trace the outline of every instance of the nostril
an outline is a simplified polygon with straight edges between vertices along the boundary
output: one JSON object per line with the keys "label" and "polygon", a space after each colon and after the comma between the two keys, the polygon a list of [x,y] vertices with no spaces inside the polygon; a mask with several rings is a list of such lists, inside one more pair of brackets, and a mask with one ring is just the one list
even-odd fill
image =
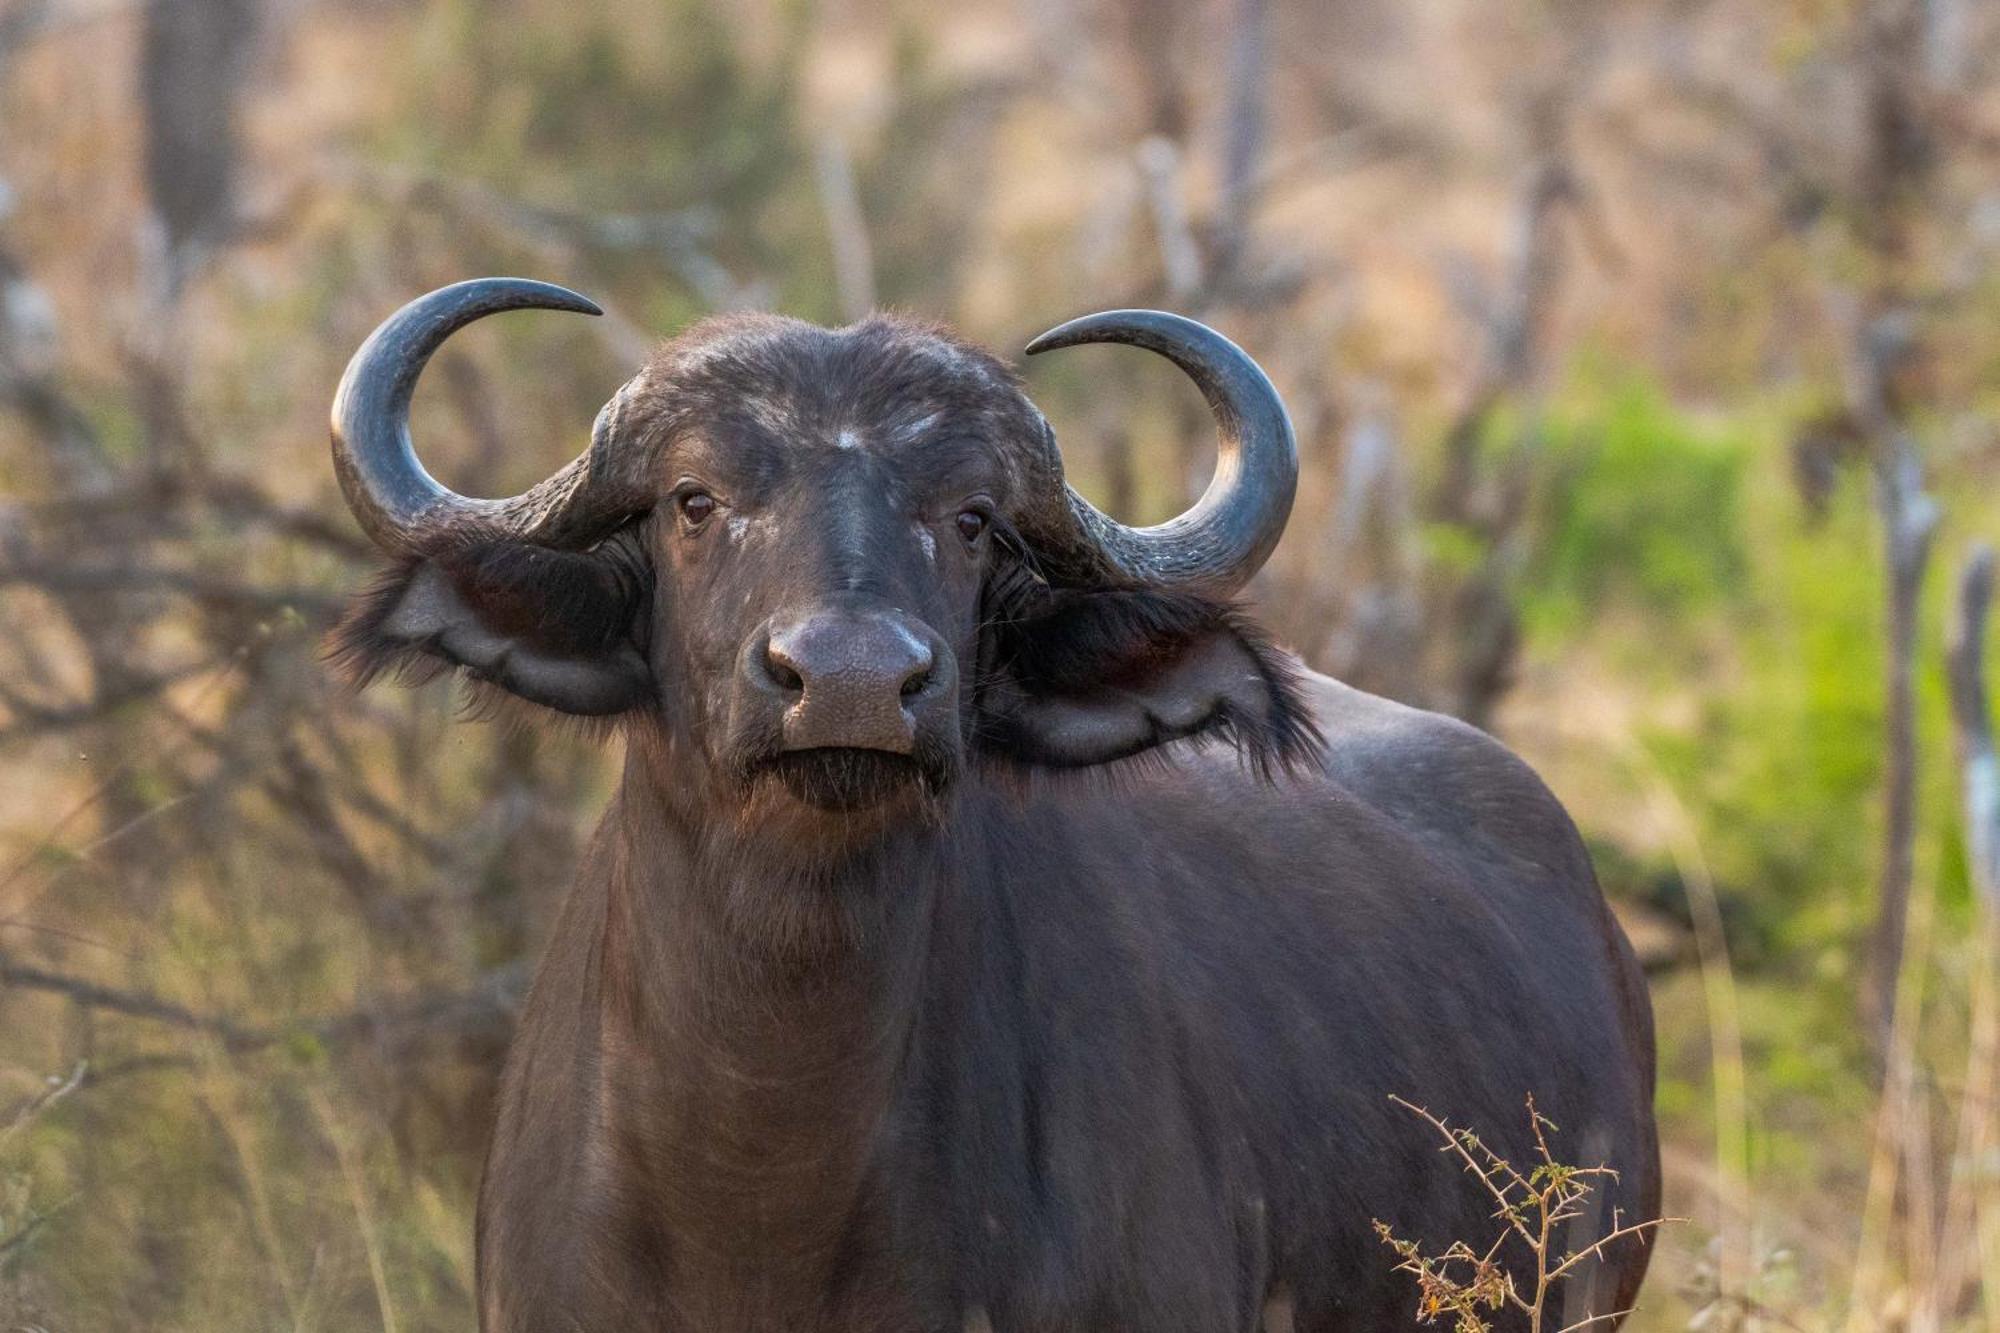
{"label": "nostril", "polygon": [[894,728],[909,728],[917,712],[927,710],[955,677],[951,659],[901,617],[882,613],[860,614],[830,607],[775,626],[764,637],[748,646],[740,669],[762,697],[786,711],[789,727],[812,713],[812,734],[859,734],[868,718]]}
{"label": "nostril", "polygon": [[766,671],[772,681],[785,691],[796,693],[803,691],[804,683],[802,675],[781,648],[774,643],[767,648],[765,655]]}

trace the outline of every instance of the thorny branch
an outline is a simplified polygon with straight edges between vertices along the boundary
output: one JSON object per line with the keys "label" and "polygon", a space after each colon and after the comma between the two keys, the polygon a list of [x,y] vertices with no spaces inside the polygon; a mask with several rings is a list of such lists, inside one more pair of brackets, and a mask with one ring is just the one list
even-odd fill
{"label": "thorny branch", "polygon": [[[1398,1237],[1387,1223],[1375,1221],[1376,1234],[1400,1258],[1396,1270],[1413,1274],[1419,1285],[1418,1321],[1427,1324],[1449,1316],[1457,1333],[1488,1333],[1482,1312],[1511,1308],[1526,1316],[1530,1333],[1543,1333],[1550,1297],[1587,1259],[1603,1260],[1605,1248],[1620,1241],[1641,1238],[1670,1219],[1660,1218],[1621,1225],[1614,1210],[1611,1230],[1570,1252],[1558,1251],[1558,1229],[1579,1217],[1601,1183],[1617,1181],[1617,1172],[1608,1166],[1578,1167],[1563,1164],[1554,1157],[1547,1134],[1556,1127],[1540,1113],[1531,1094],[1526,1103],[1538,1160],[1525,1174],[1471,1131],[1454,1128],[1424,1108],[1392,1094],[1390,1101],[1425,1120],[1443,1141],[1439,1151],[1454,1154],[1496,1204],[1493,1216],[1506,1224],[1482,1252],[1460,1238],[1436,1255],[1426,1255],[1417,1242]],[[1526,1293],[1516,1282],[1513,1270],[1499,1261],[1500,1249],[1510,1236],[1520,1238],[1534,1260],[1534,1282]],[[1570,1333],[1625,1316],[1629,1309],[1590,1315],[1562,1326],[1556,1333]]]}

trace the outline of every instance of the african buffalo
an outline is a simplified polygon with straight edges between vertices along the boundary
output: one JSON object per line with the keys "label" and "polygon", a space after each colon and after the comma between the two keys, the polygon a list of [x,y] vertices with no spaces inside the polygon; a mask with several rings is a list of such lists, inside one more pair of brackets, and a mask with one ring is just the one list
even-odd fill
{"label": "african buffalo", "polygon": [[[1492,1204],[1394,1095],[1472,1128],[1516,1161],[1530,1161],[1525,1096],[1560,1126],[1559,1157],[1618,1169],[1583,1240],[1659,1211],[1651,1020],[1644,984],[1569,818],[1532,772],[1484,733],[1313,675],[1230,601],[1275,546],[1294,497],[1297,449],[1276,390],[1241,349],[1203,325],[1162,312],[1112,311],[1065,323],[1027,350],[1125,342],[1167,356],[1201,388],[1220,426],[1217,476],[1192,510],[1155,528],[1121,526],[1067,488],[1053,431],[1004,364],[937,326],[880,316],[835,331],[765,314],[713,318],[672,339],[606,404],[583,456],[518,498],[470,500],[430,478],[409,443],[408,408],[422,366],[453,331],[486,314],[529,307],[596,313],[588,300],[544,283],[491,278],[438,290],[394,314],[353,357],[334,401],[333,459],[354,515],[396,563],[353,607],[334,642],[355,677],[447,671],[559,713],[614,720],[626,746],[622,782],[556,923],[507,1065],[480,1201],[477,1249],[481,1327],[498,1330],[1325,1333],[1410,1326],[1417,1289],[1371,1229],[1376,1218],[1431,1246],[1493,1239]],[[1645,1236],[1620,1241],[1570,1284],[1563,1323],[1629,1307],[1649,1258]]]}

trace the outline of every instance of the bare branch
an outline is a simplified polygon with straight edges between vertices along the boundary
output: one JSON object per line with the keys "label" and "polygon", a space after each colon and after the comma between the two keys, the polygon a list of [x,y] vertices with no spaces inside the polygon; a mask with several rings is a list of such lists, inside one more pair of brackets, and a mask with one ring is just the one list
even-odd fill
{"label": "bare branch", "polygon": [[[754,303],[757,287],[734,280],[702,246],[715,227],[712,215],[700,208],[676,213],[599,215],[547,207],[516,200],[480,182],[406,171],[356,160],[334,159],[321,168],[324,176],[339,186],[372,194],[399,208],[430,210],[539,251],[551,264],[573,268],[580,252],[593,248],[653,248],[705,302],[721,310]],[[606,315],[587,326],[621,362],[642,362],[651,352],[654,340],[635,320],[599,299]]]}
{"label": "bare branch", "polygon": [[2000,755],[1996,755],[1989,702],[1984,676],[1984,648],[1993,587],[1995,555],[1991,547],[1981,543],[1967,560],[1961,579],[1957,621],[1947,657],[1952,710],[1960,744],[1967,847],[1974,887],[1988,912],[2000,911]]}
{"label": "bare branch", "polygon": [[302,1033],[334,1045],[368,1036],[445,1022],[472,1023],[511,1013],[525,989],[528,968],[519,961],[491,970],[466,990],[436,992],[359,1008],[345,1013],[276,1027],[251,1026],[227,1015],[198,1013],[184,1005],[144,992],[110,986],[21,964],[0,952],[0,985],[61,995],[81,1005],[211,1036],[232,1054],[254,1052]]}
{"label": "bare branch", "polygon": [[172,0],[147,0],[139,79],[145,103],[146,177],[155,216],[165,235],[165,300],[171,304],[197,264],[228,242],[237,218],[237,183],[241,147],[238,108],[259,23],[260,0],[203,0],[198,5]]}
{"label": "bare branch", "polygon": [[230,1047],[254,1045],[257,1039],[251,1030],[225,1017],[200,1015],[182,1005],[146,993],[116,988],[17,963],[6,954],[0,954],[0,986],[43,991],[63,996],[80,1005],[215,1035]]}
{"label": "bare branch", "polygon": [[1606,1246],[1620,1240],[1635,1237],[1668,1223],[1685,1222],[1684,1218],[1662,1217],[1619,1226],[1577,1251],[1548,1271],[1548,1277],[1551,1282],[1559,1280],[1586,1258],[1603,1258],[1603,1251]]}
{"label": "bare branch", "polygon": [[1975,1214],[1981,1207],[1983,1164],[1991,1160],[1995,1137],[1995,1070],[2000,1067],[2000,934],[2000,756],[1996,754],[1985,674],[1985,643],[1993,590],[1995,552],[1983,542],[1974,548],[1961,574],[1957,612],[1948,653],[1950,695],[1956,734],[1970,878],[1979,907],[1965,1071],[1943,1208],[1937,1220],[1938,1264],[1926,1299],[1931,1317],[1957,1309],[1969,1277],[1977,1278],[1977,1261],[1957,1239],[1976,1235]]}
{"label": "bare branch", "polygon": [[1908,914],[1916,832],[1917,752],[1914,681],[1920,598],[1940,509],[1925,489],[1922,456],[1913,434],[1903,420],[1891,385],[1914,351],[1914,332],[1908,311],[1893,307],[1863,322],[1856,333],[1849,368],[1849,407],[1870,445],[1876,481],[1876,503],[1885,537],[1888,563],[1884,809],[1885,829],[1877,912],[1871,943],[1868,988],[1864,998],[1878,1038],[1889,1030]]}
{"label": "bare branch", "polygon": [[831,131],[820,135],[815,158],[818,187],[833,255],[836,286],[843,315],[850,320],[860,320],[874,308],[876,301],[874,263],[865,217],[860,204],[850,152],[840,135]]}
{"label": "bare branch", "polygon": [[40,706],[8,691],[3,702],[12,716],[0,730],[0,740],[17,740],[88,725],[133,704],[150,699],[174,685],[222,665],[223,660],[209,658],[154,672],[136,673],[112,683],[85,701],[56,707]]}
{"label": "bare branch", "polygon": [[205,469],[197,474],[149,475],[102,491],[80,494],[68,490],[52,500],[9,506],[8,515],[27,530],[76,526],[101,534],[107,523],[139,524],[149,531],[157,529],[163,516],[195,509],[241,524],[252,525],[357,560],[374,560],[378,554],[349,523],[310,509],[286,505],[272,497],[258,482],[246,476],[232,476]]}
{"label": "bare branch", "polygon": [[7,1117],[5,1125],[0,1127],[0,1144],[22,1130],[40,1115],[75,1091],[83,1082],[89,1067],[87,1061],[78,1061],[67,1076],[50,1076],[43,1090],[28,1100]]}
{"label": "bare branch", "polygon": [[[1536,1239],[1516,1212],[1513,1202],[1502,1185],[1496,1183],[1495,1174],[1473,1156],[1460,1134],[1428,1110],[1392,1094],[1389,1100],[1419,1116],[1437,1131],[1444,1144],[1440,1152],[1450,1151],[1460,1158],[1466,1170],[1475,1176],[1499,1206],[1496,1216],[1503,1217],[1518,1234],[1532,1245]],[[1502,1162],[1508,1173],[1525,1188],[1526,1182],[1507,1164]]]}
{"label": "bare branch", "polygon": [[1235,286],[1248,253],[1251,215],[1255,207],[1267,135],[1267,104],[1270,79],[1270,0],[1235,0],[1226,85],[1229,91],[1222,141],[1221,190],[1212,226],[1212,279],[1218,287]]}
{"label": "bare branch", "polygon": [[[1378,1218],[1374,1225],[1379,1238],[1400,1257],[1395,1269],[1412,1274],[1419,1286],[1419,1322],[1433,1322],[1438,1315],[1450,1314],[1461,1331],[1488,1327],[1479,1311],[1511,1306],[1525,1316],[1527,1333],[1542,1333],[1551,1297],[1578,1266],[1590,1258],[1603,1261],[1607,1245],[1642,1236],[1671,1219],[1659,1218],[1622,1226],[1614,1209],[1611,1230],[1552,1264],[1555,1231],[1581,1216],[1599,1181],[1618,1181],[1618,1172],[1606,1165],[1576,1168],[1556,1160],[1547,1135],[1558,1127],[1541,1114],[1531,1093],[1526,1101],[1537,1162],[1524,1174],[1469,1130],[1454,1129],[1434,1114],[1392,1094],[1390,1100],[1420,1116],[1478,1179],[1497,1204],[1494,1217],[1507,1223],[1482,1255],[1460,1238],[1438,1253],[1427,1255],[1416,1241],[1403,1239]],[[1521,1237],[1533,1259],[1533,1283],[1525,1292],[1496,1260],[1502,1244],[1510,1235]],[[1568,1333],[1623,1316],[1624,1311],[1571,1321],[1560,1333]]]}
{"label": "bare branch", "polygon": [[269,614],[288,610],[301,611],[330,622],[343,606],[342,598],[319,589],[300,587],[261,587],[207,572],[138,566],[94,566],[61,561],[39,561],[30,559],[0,566],[0,585],[12,583],[32,584],[57,592],[133,592],[156,591],[180,594],[201,601]]}
{"label": "bare branch", "polygon": [[58,1213],[75,1201],[76,1195],[72,1195],[57,1203],[53,1208],[31,1214],[24,1225],[13,1234],[0,1241],[0,1258],[3,1258],[24,1246],[36,1234]]}
{"label": "bare branch", "polygon": [[1140,144],[1137,156],[1151,210],[1168,298],[1184,304],[1204,285],[1203,265],[1179,182],[1180,152],[1171,140],[1155,134]]}
{"label": "bare branch", "polygon": [[1558,1333],[1574,1333],[1579,1330],[1598,1324],[1622,1319],[1631,1314],[1636,1307],[1628,1307],[1624,1309],[1600,1315],[1593,1315],[1564,1326]]}

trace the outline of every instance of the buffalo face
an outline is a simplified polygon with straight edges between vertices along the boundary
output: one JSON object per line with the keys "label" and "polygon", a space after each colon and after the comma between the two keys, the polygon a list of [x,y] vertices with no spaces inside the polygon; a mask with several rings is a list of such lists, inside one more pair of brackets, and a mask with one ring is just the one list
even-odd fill
{"label": "buffalo face", "polygon": [[1169,355],[1200,384],[1219,416],[1223,455],[1214,485],[1191,512],[1155,529],[1123,528],[1068,489],[1048,425],[1001,362],[934,327],[883,317],[834,331],[767,315],[704,322],[668,344],[606,405],[585,455],[525,495],[495,502],[456,496],[423,473],[408,439],[407,406],[419,369],[448,333],[485,313],[524,306],[591,309],[580,297],[538,284],[496,278],[436,291],[393,316],[356,355],[334,404],[336,469],[363,527],[400,561],[353,609],[334,641],[356,676],[456,669],[489,687],[563,713],[612,718],[750,828],[864,830],[939,804],[970,765],[1075,769],[1135,755],[1182,736],[1222,735],[1260,764],[1289,760],[1311,740],[1286,664],[1227,601],[1273,546],[1289,506],[1296,465],[1288,422],[1268,382],[1242,352],[1200,324],[1150,312],[1116,312],[1066,325],[1030,349],[1088,341],[1131,342]]}

